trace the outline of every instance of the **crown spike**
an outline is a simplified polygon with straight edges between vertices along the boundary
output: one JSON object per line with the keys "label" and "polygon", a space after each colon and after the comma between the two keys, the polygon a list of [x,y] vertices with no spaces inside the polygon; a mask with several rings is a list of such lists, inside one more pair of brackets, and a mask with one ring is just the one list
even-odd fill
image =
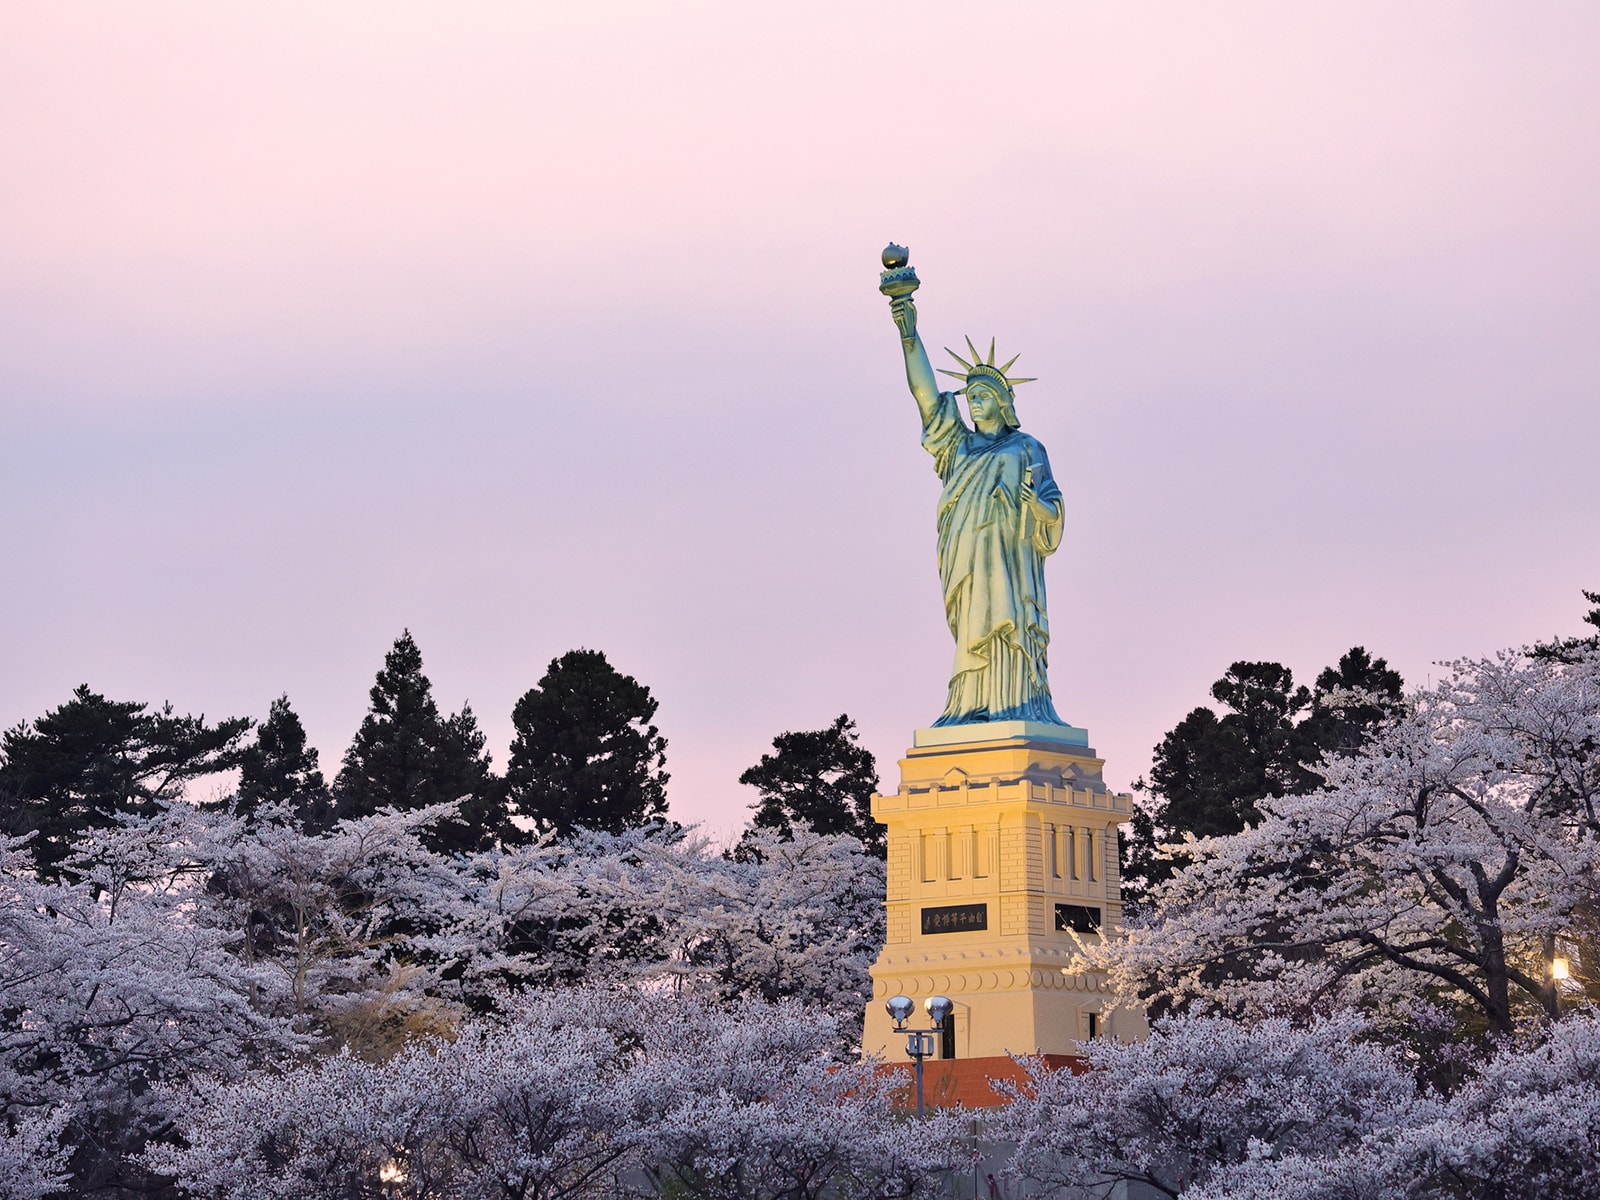
{"label": "crown spike", "polygon": [[975,365],[982,363],[982,355],[976,349],[969,335],[964,335]]}
{"label": "crown spike", "polygon": [[962,372],[954,371],[942,368],[937,368],[936,371],[951,377],[965,380],[967,376]]}
{"label": "crown spike", "polygon": [[966,370],[970,371],[974,365],[968,362],[946,346],[946,352]]}
{"label": "crown spike", "polygon": [[1037,380],[1037,377],[1026,377],[1022,378],[1012,378],[1007,381],[1013,386],[1029,382],[1033,382]]}
{"label": "crown spike", "polygon": [[996,340],[993,336],[991,339],[991,346],[989,351],[986,365],[993,366],[995,362],[996,350]]}
{"label": "crown spike", "polygon": [[1014,356],[1009,361],[1002,366],[998,368],[1002,374],[1005,374],[1021,355],[1019,354]]}

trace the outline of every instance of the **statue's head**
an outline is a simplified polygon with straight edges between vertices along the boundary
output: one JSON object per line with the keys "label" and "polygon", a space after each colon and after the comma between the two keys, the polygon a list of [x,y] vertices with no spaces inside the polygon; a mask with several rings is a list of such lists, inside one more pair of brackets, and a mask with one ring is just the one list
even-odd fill
{"label": "statue's head", "polygon": [[1005,373],[1017,361],[1017,355],[999,367],[995,366],[995,344],[993,338],[986,362],[967,337],[967,343],[973,359],[969,362],[947,348],[947,352],[964,368],[963,372],[940,369],[940,373],[962,379],[964,385],[957,393],[966,395],[970,412],[976,424],[986,424],[992,411],[1008,430],[1020,428],[1014,405],[1014,387],[1022,383],[1033,382],[1032,378],[1012,378]]}
{"label": "statue's head", "polygon": [[975,425],[982,427],[997,419],[1007,428],[1014,429],[1021,427],[1014,409],[1014,395],[1005,382],[975,374],[968,377],[967,385],[960,391],[966,395],[969,412]]}

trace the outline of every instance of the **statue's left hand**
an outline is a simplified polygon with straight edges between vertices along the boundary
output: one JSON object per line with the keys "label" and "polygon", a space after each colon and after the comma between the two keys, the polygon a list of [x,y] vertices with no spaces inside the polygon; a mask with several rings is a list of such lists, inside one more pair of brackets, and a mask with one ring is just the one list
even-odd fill
{"label": "statue's left hand", "polygon": [[1053,519],[1056,513],[1055,506],[1039,499],[1032,483],[1032,467],[1025,471],[1020,490],[1022,505],[1029,510],[1038,521],[1047,522]]}

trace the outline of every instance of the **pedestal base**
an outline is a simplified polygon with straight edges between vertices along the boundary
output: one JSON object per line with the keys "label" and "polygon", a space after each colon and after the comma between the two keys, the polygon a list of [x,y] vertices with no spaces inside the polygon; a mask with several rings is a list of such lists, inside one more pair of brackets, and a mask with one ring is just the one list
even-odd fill
{"label": "pedestal base", "polygon": [[[918,731],[917,743],[901,761],[900,790],[873,798],[873,814],[888,830],[887,938],[872,971],[874,998],[865,1015],[864,1050],[890,1061],[906,1061],[905,1036],[894,1034],[882,1000],[901,993],[920,1001],[937,993],[954,1000],[954,1058],[995,1057],[1015,1053],[1080,1054],[1085,1039],[1109,1035],[1128,1040],[1145,1036],[1143,1012],[1118,1007],[1102,976],[1070,973],[1080,937],[1090,941],[1119,923],[1121,912],[1115,828],[1129,817],[1132,797],[1110,793],[1084,731],[1062,726],[1010,729],[1034,724],[1017,722]],[[923,736],[960,733],[965,741],[923,744]]]}

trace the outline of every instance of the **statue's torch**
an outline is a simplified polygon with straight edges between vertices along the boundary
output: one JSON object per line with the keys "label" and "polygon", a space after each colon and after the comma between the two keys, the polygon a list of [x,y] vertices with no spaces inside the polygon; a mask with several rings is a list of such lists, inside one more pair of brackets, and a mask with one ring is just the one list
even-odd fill
{"label": "statue's torch", "polygon": [[920,285],[915,269],[909,265],[908,249],[892,243],[883,250],[881,261],[885,269],[880,275],[880,292],[892,300],[910,297]]}

